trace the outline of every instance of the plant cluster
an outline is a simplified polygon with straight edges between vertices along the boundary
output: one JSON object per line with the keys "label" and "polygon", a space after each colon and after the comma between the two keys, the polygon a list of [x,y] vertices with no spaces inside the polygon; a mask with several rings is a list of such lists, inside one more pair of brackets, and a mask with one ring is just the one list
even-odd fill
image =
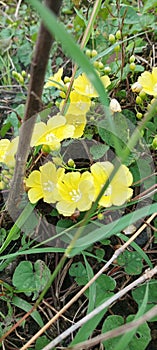
{"label": "plant cluster", "polygon": [[[43,349],[48,343],[54,349],[59,342],[58,329],[53,328],[53,334],[48,332],[42,337],[42,328],[53,307],[61,309],[60,314],[69,308],[69,299],[72,306],[69,313],[58,324],[63,335],[63,347],[68,345],[64,340],[64,327],[67,331],[66,336],[76,335],[69,345],[74,349],[89,338],[88,348],[92,348],[91,342],[95,340],[94,333],[103,336],[108,331],[112,331],[110,338],[102,338],[98,341],[105,350],[128,350],[137,348],[146,350],[151,340],[151,331],[157,318],[156,314],[151,315],[141,323],[140,318],[153,308],[157,300],[156,293],[156,267],[153,267],[156,257],[155,245],[157,241],[156,228],[156,176],[157,124],[156,112],[157,98],[157,73],[154,44],[151,52],[150,45],[156,41],[156,0],[139,2],[123,1],[108,1],[64,0],[59,19],[64,22],[64,27],[48,13],[40,1],[33,0],[20,2],[10,0],[6,3],[2,1],[2,30],[0,36],[0,63],[2,83],[2,102],[4,110],[0,132],[0,193],[2,200],[2,226],[0,230],[0,260],[1,286],[0,303],[2,307],[0,318],[0,342],[5,339],[11,348],[14,338],[9,338],[7,331],[12,330],[12,323],[19,320],[19,309],[31,313],[31,320],[40,330],[40,337],[36,340],[35,349]],[[11,223],[11,227],[5,223],[5,206],[16,170],[19,139],[25,126],[25,102],[30,80],[30,63],[39,25],[38,15],[30,8],[30,2],[38,11],[45,25],[49,27],[56,40],[53,44],[45,78],[41,108],[36,117],[23,179],[23,192],[19,204],[20,213],[15,223]],[[27,313],[16,341],[16,348],[21,348],[21,338],[26,335]],[[127,325],[131,325],[133,319],[140,323],[129,332],[125,332]],[[115,337],[114,330],[122,326],[124,335]],[[84,287],[79,293],[71,297],[76,284],[79,288]],[[68,326],[67,317],[74,320],[72,327]],[[7,97],[11,93],[15,95],[9,104]],[[35,310],[43,300],[40,310]],[[32,301],[36,303],[32,313]],[[51,316],[51,323],[55,322],[55,317]],[[74,67],[69,57],[76,63]],[[84,321],[86,310],[88,319]],[[136,279],[145,270],[145,274]],[[53,299],[50,289],[52,285]],[[26,123],[31,123],[31,117]]]}

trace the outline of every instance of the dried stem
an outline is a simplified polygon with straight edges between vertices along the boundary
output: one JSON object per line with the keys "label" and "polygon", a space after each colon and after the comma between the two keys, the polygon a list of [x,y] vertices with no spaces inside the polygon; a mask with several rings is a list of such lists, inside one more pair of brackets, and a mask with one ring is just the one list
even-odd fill
{"label": "dried stem", "polygon": [[[23,123],[20,129],[19,141],[16,159],[15,169],[11,187],[7,203],[7,209],[10,216],[15,220],[18,214],[18,209],[23,191],[23,179],[25,172],[25,168],[29,152],[30,147],[30,143],[35,122],[37,113],[42,109],[42,104],[41,100],[44,83],[45,74],[51,48],[53,40],[52,36],[46,28],[43,23],[41,23],[36,44],[34,55],[31,66],[31,75],[28,93],[24,118]],[[57,15],[61,6],[62,0],[57,1],[49,0],[45,0],[45,6],[47,7]]]}
{"label": "dried stem", "polygon": [[[118,292],[102,304],[95,309],[80,320],[74,325],[73,325],[67,329],[67,330],[57,337],[55,339],[42,349],[43,350],[50,350],[68,336],[77,330],[77,329],[97,315],[103,310],[107,307],[108,307],[113,303],[135,287],[140,284],[145,282],[147,280],[152,278],[157,272],[157,266],[156,266],[151,270],[149,269],[145,271],[145,273],[136,280],[134,281],[123,289]],[[27,349],[23,346],[21,350]]]}

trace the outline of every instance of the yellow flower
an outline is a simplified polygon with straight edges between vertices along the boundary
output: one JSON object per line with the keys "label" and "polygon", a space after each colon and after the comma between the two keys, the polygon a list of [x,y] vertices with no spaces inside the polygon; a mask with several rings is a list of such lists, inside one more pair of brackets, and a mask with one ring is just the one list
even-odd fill
{"label": "yellow flower", "polygon": [[149,95],[154,95],[152,96],[157,97],[157,67],[152,69],[152,73],[151,73],[147,71],[143,72],[139,78],[138,79],[138,83],[141,84],[142,88],[142,91]]}
{"label": "yellow flower", "polygon": [[[85,74],[86,73],[84,73],[79,76],[79,77],[74,80],[74,82],[73,86],[74,90],[83,95],[91,98],[94,97],[98,97],[98,93],[97,92]],[[110,83],[110,78],[106,75],[105,75],[100,78],[101,79],[103,84],[105,87],[105,88],[109,86],[111,82]]]}
{"label": "yellow flower", "polygon": [[84,129],[86,125],[86,116],[84,115],[73,115],[68,113],[68,114],[65,115],[66,120],[66,124],[69,124],[74,126],[75,128],[73,136],[73,138],[78,138],[82,136],[83,134]]}
{"label": "yellow flower", "polygon": [[74,131],[75,129],[73,125],[66,124],[66,118],[62,116],[58,115],[56,115],[48,120],[47,125],[46,124],[42,122],[36,123],[34,129],[31,142],[31,147],[45,144],[46,145],[50,146],[51,150],[56,150],[60,148],[60,142],[64,139],[71,137],[73,137]]}
{"label": "yellow flower", "polygon": [[60,199],[57,188],[57,182],[59,178],[63,176],[64,172],[63,168],[56,169],[55,165],[51,162],[47,162],[47,163],[40,167],[38,172],[37,170],[33,171],[25,181],[26,185],[26,186],[30,188],[28,191],[28,196],[31,203],[36,203],[39,199],[43,198],[44,202],[50,203],[54,203],[58,200]]}
{"label": "yellow flower", "polygon": [[[131,186],[133,179],[132,175],[128,168],[124,165],[121,165],[105,192],[101,198],[98,204],[104,207],[109,207],[113,205],[119,206],[123,204],[129,199],[131,198],[133,191],[129,186]],[[94,178],[95,192],[95,200],[98,195],[109,177],[114,167],[112,163],[111,163],[107,161],[105,162],[98,162],[92,165],[91,168],[91,172]]]}
{"label": "yellow flower", "polygon": [[52,86],[60,90],[60,89],[64,89],[64,83],[62,79],[61,78],[63,74],[63,68],[60,68],[57,73],[50,77],[49,77],[48,81],[45,85],[44,87],[47,88]]}
{"label": "yellow flower", "polygon": [[79,173],[81,172],[71,172],[64,175],[58,182],[58,189],[59,193],[62,198],[57,204],[56,207],[59,212],[60,213],[65,216],[71,216],[75,211],[77,209],[80,211],[84,211],[89,210],[91,206],[94,199],[94,187],[92,175],[87,171],[82,174]]}
{"label": "yellow flower", "polygon": [[15,163],[15,153],[16,155],[18,145],[19,137],[17,136],[16,138],[12,139],[11,143],[8,139],[4,139],[0,140],[0,162],[4,163],[9,167],[14,167]]}
{"label": "yellow flower", "polygon": [[25,178],[25,183],[27,187],[29,187],[28,193],[28,197],[31,203],[36,203],[39,199],[43,198],[43,192],[41,184],[41,172],[36,170],[32,172],[26,180]]}
{"label": "yellow flower", "polygon": [[[91,100],[90,98],[79,93],[75,91],[72,91],[70,94],[69,99],[70,97],[70,101],[71,102],[67,103],[67,112],[68,114],[79,115],[87,115],[85,114],[89,111],[91,104]],[[64,101],[62,101],[59,108],[60,108],[61,111],[64,103]]]}

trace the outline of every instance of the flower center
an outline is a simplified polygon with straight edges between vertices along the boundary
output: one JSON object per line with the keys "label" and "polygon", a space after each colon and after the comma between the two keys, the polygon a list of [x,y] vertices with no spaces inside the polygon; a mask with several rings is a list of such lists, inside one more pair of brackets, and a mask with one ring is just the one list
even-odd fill
{"label": "flower center", "polygon": [[[107,189],[104,193],[103,196],[111,196],[112,189],[110,184]],[[103,185],[102,186],[103,188]]]}
{"label": "flower center", "polygon": [[51,142],[54,141],[55,137],[53,133],[50,133],[46,135],[46,140],[47,142]]}
{"label": "flower center", "polygon": [[48,180],[47,182],[43,183],[43,190],[45,191],[52,192],[54,188],[54,183],[52,181]]}
{"label": "flower center", "polygon": [[73,189],[73,190],[69,192],[70,196],[71,196],[71,200],[75,202],[78,202],[81,198],[81,194],[80,190]]}
{"label": "flower center", "polygon": [[93,94],[94,90],[94,88],[92,87],[93,86],[87,85],[85,90],[86,94],[89,94],[87,95],[92,94]]}
{"label": "flower center", "polygon": [[85,102],[80,101],[76,103],[76,107],[82,111],[84,111],[86,108],[87,107],[87,103]]}

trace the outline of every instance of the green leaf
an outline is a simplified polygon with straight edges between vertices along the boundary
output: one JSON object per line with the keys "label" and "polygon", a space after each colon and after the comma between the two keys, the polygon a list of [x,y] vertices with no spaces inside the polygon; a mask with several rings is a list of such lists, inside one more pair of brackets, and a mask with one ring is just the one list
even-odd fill
{"label": "green leaf", "polygon": [[[135,334],[132,338],[128,345],[123,349],[127,350],[131,350],[136,349],[145,350],[151,339],[150,332],[150,330],[146,322],[140,326],[139,327]],[[114,316],[108,316],[104,323],[102,327],[102,333],[112,330],[121,326],[125,323],[123,317],[116,315],[112,315]],[[117,348],[117,343],[121,336],[113,338],[112,338],[103,342],[103,344],[105,348],[105,350],[116,350]],[[127,323],[132,321],[134,319],[134,315],[130,315],[126,318]],[[119,346],[118,349],[119,350]]]}
{"label": "green leaf", "polygon": [[50,271],[46,264],[41,260],[37,260],[34,265],[34,272],[33,270],[33,266],[31,262],[30,261],[26,261],[20,262],[20,263],[16,268],[13,275],[13,284],[17,289],[18,291],[22,291],[28,296],[29,296],[33,293],[34,293],[33,300],[37,298],[39,294],[44,288],[49,280],[49,279],[51,275]]}
{"label": "green leaf", "polygon": [[142,9],[142,11],[143,13],[148,11],[150,9],[154,9],[157,5],[157,0],[150,0],[152,1],[148,0],[146,1],[145,2],[145,3]]}
{"label": "green leaf", "polygon": [[[134,242],[133,241],[130,245],[134,248],[141,257],[143,259],[144,259],[150,268],[153,268],[153,266],[151,261],[147,255],[141,248],[139,245]],[[120,234],[117,235],[123,240],[126,241],[128,241],[129,238],[123,234],[120,233]]]}
{"label": "green leaf", "polygon": [[[76,241],[75,246],[72,250],[69,256],[73,256],[79,253],[97,241],[101,241],[102,239],[106,239],[111,237],[111,236],[120,232],[126,227],[132,224],[141,218],[156,212],[156,203],[153,204],[137,210],[135,212],[128,214],[113,222],[107,225],[102,224],[98,221],[95,221],[95,226],[95,230],[94,227],[92,227],[94,223],[87,225],[87,230],[86,232],[86,227],[85,225],[83,236]],[[72,232],[73,234],[73,228],[71,228]],[[66,234],[65,230],[64,233]],[[100,227],[96,228],[98,226]]]}
{"label": "green leaf", "polygon": [[124,251],[124,253],[123,253],[117,258],[117,262],[120,266],[124,266],[124,268],[127,274],[132,275],[137,275],[141,273],[142,271],[143,266],[142,259],[138,253],[134,251],[132,252],[128,251]]}
{"label": "green leaf", "polygon": [[42,336],[38,338],[35,344],[35,350],[42,350],[43,348],[44,347],[49,344],[49,340],[46,336]]}
{"label": "green leaf", "polygon": [[[150,280],[152,281],[147,282],[149,286],[148,299],[148,301],[146,307],[146,311],[150,310],[151,308],[157,304],[157,280]],[[138,287],[134,290],[132,292],[133,299],[135,300],[139,307],[142,303],[144,297],[147,284],[144,284]],[[149,322],[153,322],[157,321],[157,317],[156,315],[153,319],[149,320]]]}
{"label": "green leaf", "polygon": [[90,147],[90,152],[94,160],[96,160],[104,156],[107,151],[108,151],[109,147],[109,146],[102,144],[98,144],[100,145],[94,145]]}
{"label": "green leaf", "polygon": [[[29,312],[32,308],[32,305],[28,303],[28,302],[21,298],[17,296],[14,296],[12,299],[12,304],[21,309],[25,311],[25,312]],[[44,324],[40,315],[38,311],[34,310],[36,311],[33,311],[30,315],[35,321],[39,326],[41,329],[44,325]]]}
{"label": "green leaf", "polygon": [[[105,275],[101,275],[95,282],[96,288],[96,297],[94,305],[92,305],[96,307],[101,304],[106,300],[108,299],[114,294],[113,291],[115,289],[116,283],[110,276]],[[86,340],[87,340],[99,323],[106,312],[108,308],[104,308],[100,313],[84,324],[78,332],[74,339],[70,345],[70,346]],[[87,298],[92,297],[89,292],[89,290],[88,290],[84,293],[89,297]]]}
{"label": "green leaf", "polygon": [[135,10],[132,6],[129,6],[121,5],[120,13],[121,19],[123,16],[124,20],[125,25],[126,24],[130,24],[132,25],[134,23],[138,23],[139,21],[139,14],[138,16]]}
{"label": "green leaf", "polygon": [[127,128],[128,130],[128,125],[126,117],[122,114],[117,112],[115,116],[109,116],[111,117],[111,121],[114,126],[114,134],[108,119],[103,120],[98,123],[98,132],[102,140],[110,146],[114,148],[116,150],[117,154],[120,154],[122,149],[126,147],[128,139],[128,133]]}
{"label": "green leaf", "polygon": [[[138,332],[138,331],[135,330],[138,328],[134,328],[133,330],[127,332],[123,335],[121,336],[120,340],[116,346],[116,349],[114,350],[125,350],[126,346],[131,343],[130,342],[136,333],[136,337]],[[146,306],[148,299],[148,284],[147,286],[143,301],[135,317],[133,317],[133,315],[128,316],[127,320],[128,322],[133,320],[137,320],[138,318],[144,314]],[[149,335],[148,339],[150,337],[150,333]],[[136,344],[135,345],[136,347]]]}

